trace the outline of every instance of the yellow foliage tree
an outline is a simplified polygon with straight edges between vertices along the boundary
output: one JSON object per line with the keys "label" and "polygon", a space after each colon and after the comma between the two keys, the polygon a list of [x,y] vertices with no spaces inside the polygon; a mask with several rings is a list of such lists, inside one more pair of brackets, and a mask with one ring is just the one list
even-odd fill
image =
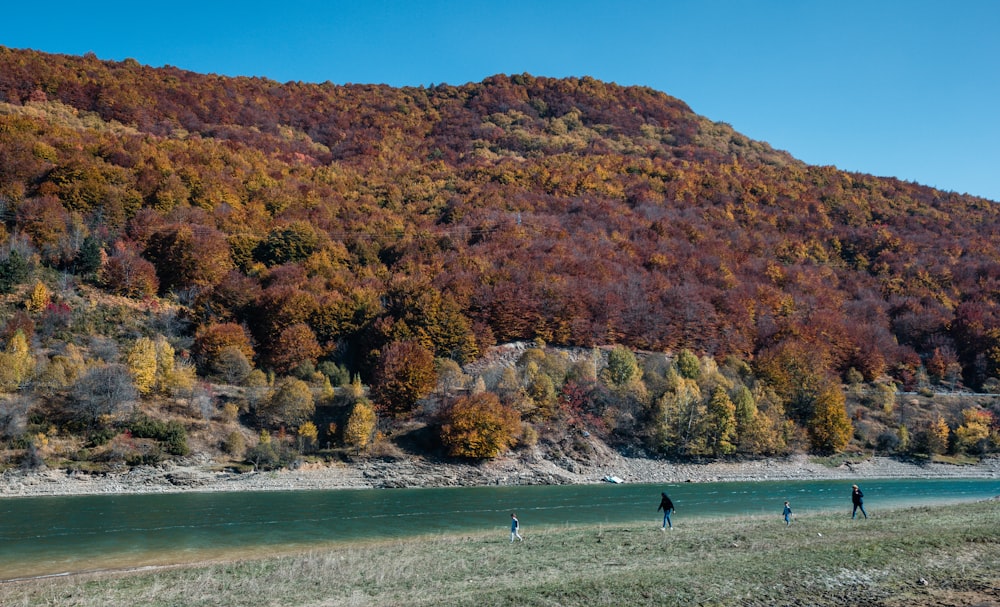
{"label": "yellow foliage tree", "polygon": [[50,302],[51,298],[49,290],[41,281],[36,282],[26,303],[26,306],[29,312],[38,313],[44,310]]}
{"label": "yellow foliage tree", "polygon": [[126,361],[129,370],[132,375],[136,389],[143,395],[151,393],[156,386],[157,368],[156,344],[150,338],[142,337],[137,340],[129,352]]}
{"label": "yellow foliage tree", "polygon": [[990,428],[991,416],[989,412],[978,408],[968,408],[962,411],[963,417],[963,422],[955,431],[957,442],[960,448],[965,451],[970,452],[974,451],[980,446],[982,442],[987,440],[990,435]]}
{"label": "yellow foliage tree", "polygon": [[11,391],[18,389],[25,381],[31,377],[34,371],[35,365],[26,337],[22,331],[18,329],[10,339],[4,351],[0,353],[0,390]]}
{"label": "yellow foliage tree", "polygon": [[368,446],[376,426],[377,418],[373,408],[364,400],[358,400],[355,404],[344,430],[344,441],[346,445],[355,449],[359,452]]}
{"label": "yellow foliage tree", "polygon": [[195,367],[191,364],[176,364],[173,370],[168,377],[163,378],[162,389],[167,393],[174,396],[183,396],[190,395],[194,389],[198,379]]}
{"label": "yellow foliage tree", "polygon": [[928,453],[933,454],[939,454],[944,452],[947,448],[950,433],[950,429],[943,417],[939,415],[936,420],[931,423],[926,433],[926,445]]}
{"label": "yellow foliage tree", "polygon": [[300,452],[304,452],[308,449],[312,448],[316,443],[318,439],[318,430],[315,424],[310,421],[308,421],[299,426],[297,433],[299,441],[299,446]]}
{"label": "yellow foliage tree", "polygon": [[157,381],[157,387],[164,391],[175,371],[175,352],[173,348],[166,339],[161,336],[155,342],[156,371]]}
{"label": "yellow foliage tree", "polygon": [[835,453],[841,451],[849,442],[853,432],[853,427],[847,414],[845,406],[845,396],[839,385],[830,382],[822,388],[813,404],[813,413],[808,424],[808,431],[812,448],[818,452],[827,453]]}

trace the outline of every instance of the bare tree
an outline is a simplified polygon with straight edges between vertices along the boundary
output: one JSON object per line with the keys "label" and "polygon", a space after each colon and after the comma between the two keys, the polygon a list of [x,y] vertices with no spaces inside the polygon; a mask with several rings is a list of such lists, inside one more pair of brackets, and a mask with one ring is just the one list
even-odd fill
{"label": "bare tree", "polygon": [[32,404],[31,399],[18,395],[12,398],[0,400],[0,437],[9,438],[13,438],[23,434],[27,425],[27,413]]}
{"label": "bare tree", "polygon": [[73,396],[69,408],[82,420],[93,426],[97,424],[102,416],[125,413],[130,409],[137,397],[137,391],[126,366],[119,364],[112,364],[92,368],[75,382],[72,392]]}

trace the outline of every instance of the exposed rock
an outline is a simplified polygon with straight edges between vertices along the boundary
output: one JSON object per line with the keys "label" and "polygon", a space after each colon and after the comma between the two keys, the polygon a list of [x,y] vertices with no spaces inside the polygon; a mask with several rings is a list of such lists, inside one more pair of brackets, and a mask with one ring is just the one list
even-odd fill
{"label": "exposed rock", "polygon": [[394,460],[361,460],[352,463],[304,464],[300,469],[239,474],[218,471],[210,460],[203,458],[96,474],[49,469],[40,471],[9,470],[0,474],[0,496],[178,492],[183,491],[239,491],[469,486],[555,485],[600,483],[609,475],[634,483],[887,478],[1000,478],[1000,456],[986,459],[974,466],[953,466],[942,464],[915,464],[882,457],[871,458],[850,467],[830,468],[813,462],[805,455],[777,459],[693,464],[623,456],[608,449],[585,462],[562,456],[556,461],[545,459],[540,452],[519,452],[481,463],[461,463],[414,458]]}

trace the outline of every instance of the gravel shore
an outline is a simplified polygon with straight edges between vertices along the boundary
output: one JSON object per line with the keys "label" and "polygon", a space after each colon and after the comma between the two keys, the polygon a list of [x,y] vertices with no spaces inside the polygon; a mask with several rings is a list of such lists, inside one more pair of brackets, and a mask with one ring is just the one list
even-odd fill
{"label": "gravel shore", "polygon": [[885,457],[874,457],[830,468],[803,455],[779,459],[695,464],[626,457],[610,452],[596,465],[572,461],[553,461],[522,454],[518,457],[504,457],[480,464],[455,464],[415,458],[388,461],[364,460],[355,463],[307,464],[296,469],[269,472],[239,473],[218,471],[210,460],[191,459],[103,474],[68,473],[62,470],[25,471],[9,470],[0,475],[0,497],[26,496],[231,491],[262,491],[501,485],[580,484],[605,482],[605,477],[614,476],[628,483],[666,483],[691,482],[889,478],[1000,478],[1000,457],[988,458],[976,465],[959,466],[936,463],[911,463]]}

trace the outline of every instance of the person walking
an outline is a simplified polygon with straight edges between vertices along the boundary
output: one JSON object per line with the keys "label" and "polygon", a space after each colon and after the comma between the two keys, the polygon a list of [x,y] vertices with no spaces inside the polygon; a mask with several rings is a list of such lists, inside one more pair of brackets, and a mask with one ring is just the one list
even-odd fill
{"label": "person walking", "polygon": [[792,509],[791,509],[789,501],[784,501],[783,517],[787,526],[789,526],[792,513]]}
{"label": "person walking", "polygon": [[661,492],[661,497],[662,496],[660,504],[657,511],[663,510],[664,516],[661,531],[665,530],[669,527],[672,532],[672,526],[671,515],[674,509],[674,504],[665,492]]}
{"label": "person walking", "polygon": [[852,486],[852,501],[853,505],[852,514],[852,519],[856,518],[856,512],[860,509],[866,520],[868,517],[863,505],[863,499],[864,495],[857,484]]}
{"label": "person walking", "polygon": [[515,513],[511,513],[511,544],[516,540],[523,541],[523,537],[519,533],[519,521]]}

